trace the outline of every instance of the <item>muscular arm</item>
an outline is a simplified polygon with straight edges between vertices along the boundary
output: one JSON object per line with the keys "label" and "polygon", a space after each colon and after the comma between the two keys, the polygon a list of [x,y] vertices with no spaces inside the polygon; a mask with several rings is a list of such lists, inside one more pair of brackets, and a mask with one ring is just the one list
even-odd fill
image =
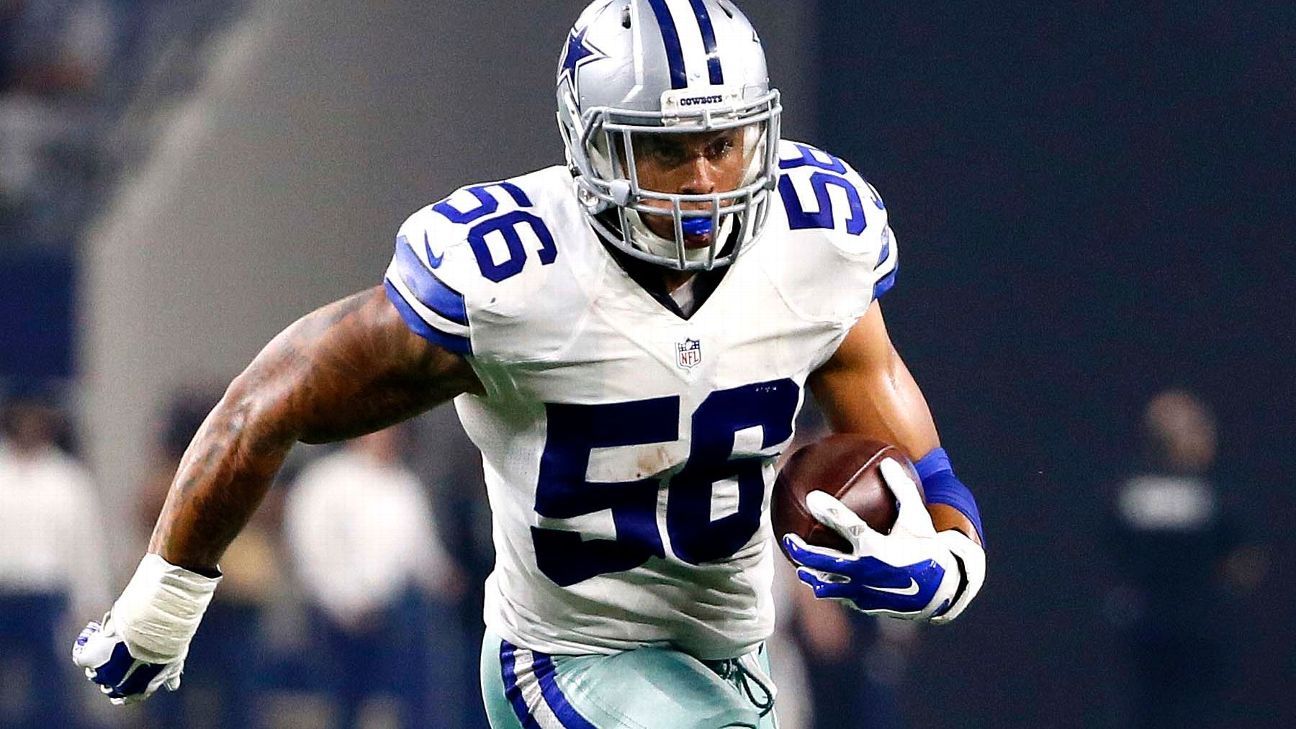
{"label": "muscular arm", "polygon": [[402,321],[379,286],[323,307],[299,320],[275,337],[234,381],[196,435],[182,460],[148,547],[171,564],[210,574],[224,551],[258,507],[292,445],[298,441],[317,443],[339,440],[371,432],[413,416],[463,392],[480,392],[480,385],[467,362],[415,335]]}
{"label": "muscular arm", "polygon": [[[879,304],[875,302],[848,334],[832,358],[811,375],[809,384],[833,431],[859,433],[874,439],[895,444],[915,461],[941,444],[928,406],[917,384],[891,343]],[[977,532],[967,517],[945,503],[928,506],[936,530],[956,529],[979,543]]]}

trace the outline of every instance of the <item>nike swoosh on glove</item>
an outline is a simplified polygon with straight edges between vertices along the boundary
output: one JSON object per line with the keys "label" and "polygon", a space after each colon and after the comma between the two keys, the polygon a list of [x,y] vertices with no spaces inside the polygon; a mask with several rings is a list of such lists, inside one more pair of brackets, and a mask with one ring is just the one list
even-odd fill
{"label": "nike swoosh on glove", "polygon": [[881,534],[833,496],[819,490],[808,493],[806,505],[813,517],[845,538],[852,545],[849,553],[808,544],[794,533],[782,536],[786,551],[798,565],[798,577],[812,588],[816,597],[840,600],[859,610],[874,615],[935,622],[947,622],[954,605],[966,606],[959,586],[967,584],[961,561],[947,543],[953,534],[981,549],[959,532],[936,532],[915,483],[900,464],[889,457],[880,464],[880,472],[900,503],[896,522],[889,534]]}

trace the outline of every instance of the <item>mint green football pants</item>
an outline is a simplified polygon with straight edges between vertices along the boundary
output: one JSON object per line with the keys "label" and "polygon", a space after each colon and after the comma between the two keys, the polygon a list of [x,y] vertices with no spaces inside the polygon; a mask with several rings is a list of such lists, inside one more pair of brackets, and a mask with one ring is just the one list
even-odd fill
{"label": "mint green football pants", "polygon": [[774,690],[764,647],[739,659],[703,662],[677,650],[648,647],[607,655],[548,655],[516,646],[487,631],[481,655],[481,679],[484,702],[492,729],[719,729],[727,727],[754,729],[778,729],[773,710]]}

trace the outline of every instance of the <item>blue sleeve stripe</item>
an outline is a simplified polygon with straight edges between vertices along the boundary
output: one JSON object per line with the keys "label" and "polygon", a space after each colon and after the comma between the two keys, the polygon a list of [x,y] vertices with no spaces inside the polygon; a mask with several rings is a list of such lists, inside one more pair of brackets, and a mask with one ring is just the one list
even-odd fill
{"label": "blue sleeve stripe", "polygon": [[439,315],[455,323],[467,326],[468,320],[465,300],[463,295],[441,282],[413,250],[409,241],[403,235],[397,239],[396,258],[401,279],[420,302]]}
{"label": "blue sleeve stripe", "polygon": [[894,286],[898,265],[887,274],[887,275],[875,282],[873,289],[873,299],[877,300]]}
{"label": "blue sleeve stripe", "polygon": [[436,328],[418,313],[405,299],[390,280],[384,280],[384,286],[388,297],[410,329],[419,335],[449,351],[464,355],[472,355],[471,340],[466,336],[450,333]]}
{"label": "blue sleeve stripe", "polygon": [[396,295],[420,318],[430,326],[447,334],[460,337],[469,337],[471,333],[469,327],[450,320],[423,304],[415,295],[404,282],[400,275],[399,262],[393,261],[385,275],[385,282],[391,285]]}
{"label": "blue sleeve stripe", "polygon": [[954,475],[948,455],[944,449],[938,447],[927,454],[914,464],[916,471],[920,477],[928,504],[938,503],[951,506],[967,517],[974,527],[984,550],[986,543],[979,509],[971,490]]}
{"label": "blue sleeve stripe", "polygon": [[887,262],[891,254],[891,236],[886,232],[890,228],[885,228],[882,234],[882,246],[880,251],[875,269],[881,268],[883,264]]}

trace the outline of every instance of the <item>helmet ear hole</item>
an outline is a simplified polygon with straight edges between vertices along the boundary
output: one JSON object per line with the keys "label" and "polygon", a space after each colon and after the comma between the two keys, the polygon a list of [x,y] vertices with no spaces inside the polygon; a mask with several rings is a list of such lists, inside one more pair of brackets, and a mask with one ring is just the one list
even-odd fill
{"label": "helmet ear hole", "polygon": [[623,29],[631,29],[631,11],[629,6],[627,6],[622,9],[621,16],[621,25]]}

